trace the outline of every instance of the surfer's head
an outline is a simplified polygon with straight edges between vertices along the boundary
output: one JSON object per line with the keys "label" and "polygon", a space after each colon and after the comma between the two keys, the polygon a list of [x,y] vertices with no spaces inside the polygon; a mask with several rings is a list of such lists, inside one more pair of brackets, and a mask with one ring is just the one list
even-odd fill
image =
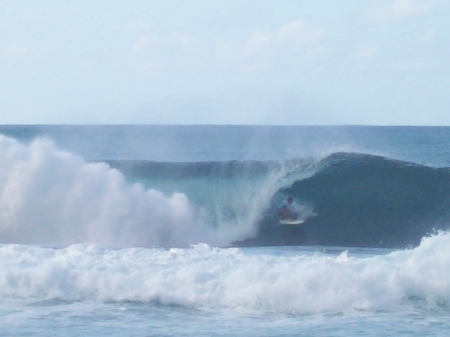
{"label": "surfer's head", "polygon": [[288,197],[288,199],[287,200],[290,205],[293,201],[293,198],[292,197]]}

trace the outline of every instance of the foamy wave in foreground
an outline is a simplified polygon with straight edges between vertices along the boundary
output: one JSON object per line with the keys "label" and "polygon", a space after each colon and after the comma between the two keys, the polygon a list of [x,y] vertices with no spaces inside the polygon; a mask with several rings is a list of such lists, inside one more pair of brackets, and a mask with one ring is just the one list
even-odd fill
{"label": "foamy wave in foreground", "polygon": [[390,310],[426,310],[430,308],[446,308],[450,300],[450,253],[450,234],[443,234],[425,239],[417,249],[370,257],[354,256],[345,252],[337,256],[320,253],[272,254],[260,250],[218,249],[201,244],[189,249],[145,249],[141,248],[111,249],[87,245],[75,245],[62,249],[16,245],[5,245],[0,247],[0,299],[21,298],[41,300],[154,302],[164,305],[175,305],[199,308],[236,308],[266,312],[303,313]]}

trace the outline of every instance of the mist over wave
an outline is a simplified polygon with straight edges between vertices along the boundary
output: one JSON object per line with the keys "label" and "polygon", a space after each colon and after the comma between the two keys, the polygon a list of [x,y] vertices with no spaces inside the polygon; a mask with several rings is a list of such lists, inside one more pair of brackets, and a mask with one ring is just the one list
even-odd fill
{"label": "mist over wave", "polygon": [[[108,160],[101,162],[87,162],[79,156],[60,150],[49,140],[37,139],[25,145],[6,137],[0,137],[0,155],[4,162],[0,170],[0,243],[67,245],[77,243],[90,243],[118,247],[187,247],[191,244],[206,243],[212,246],[257,246],[318,245],[401,248],[418,245],[422,237],[450,228],[450,171],[446,168],[435,168],[373,155],[354,153],[334,153],[325,157],[275,161],[158,162],[142,160]],[[306,221],[300,226],[278,226],[277,204],[289,195],[294,196],[297,215]]]}
{"label": "mist over wave", "polygon": [[2,163],[0,170],[0,242],[6,243],[66,245],[81,242],[86,242],[114,246],[162,246],[166,247],[187,246],[192,243],[205,242],[216,245],[227,244],[226,234],[218,235],[217,230],[204,222],[201,210],[194,207],[184,193],[174,193],[167,195],[155,189],[145,189],[139,184],[130,184],[120,172],[104,163],[87,163],[81,158],[58,149],[48,140],[38,139],[25,146],[7,137],[0,136],[0,156]]}

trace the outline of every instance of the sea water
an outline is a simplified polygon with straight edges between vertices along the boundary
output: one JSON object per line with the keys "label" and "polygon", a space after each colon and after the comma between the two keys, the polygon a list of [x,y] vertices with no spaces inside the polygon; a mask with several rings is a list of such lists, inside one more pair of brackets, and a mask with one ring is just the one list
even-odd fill
{"label": "sea water", "polygon": [[[0,171],[0,331],[2,336],[384,336],[448,336],[450,329],[448,322],[450,291],[450,236],[447,232],[448,178],[450,128],[408,127],[277,127],[209,126],[4,126],[0,128],[0,153],[2,160]],[[297,244],[278,234],[281,229],[269,221],[274,202],[287,191],[305,200],[307,218],[302,234],[307,238]],[[331,206],[356,193],[366,204],[357,209],[349,206],[355,201],[341,203],[344,214]],[[375,188],[381,184],[377,176],[389,181],[381,195]],[[343,186],[343,177],[359,183]],[[401,176],[414,177],[396,185]],[[369,240],[378,235],[387,243]],[[381,230],[375,231],[368,226],[374,222]],[[394,199],[407,200],[408,207]]]}

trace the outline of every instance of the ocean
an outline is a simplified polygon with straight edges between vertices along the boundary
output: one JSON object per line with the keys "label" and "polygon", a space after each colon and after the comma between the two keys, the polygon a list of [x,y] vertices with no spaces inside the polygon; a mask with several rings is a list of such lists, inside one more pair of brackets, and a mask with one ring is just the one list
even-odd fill
{"label": "ocean", "polygon": [[[2,125],[0,131],[0,330],[0,336],[363,336],[448,336],[450,307],[450,127],[277,126]],[[293,197],[292,211],[305,222],[300,225],[279,225],[276,207],[289,196]]]}

